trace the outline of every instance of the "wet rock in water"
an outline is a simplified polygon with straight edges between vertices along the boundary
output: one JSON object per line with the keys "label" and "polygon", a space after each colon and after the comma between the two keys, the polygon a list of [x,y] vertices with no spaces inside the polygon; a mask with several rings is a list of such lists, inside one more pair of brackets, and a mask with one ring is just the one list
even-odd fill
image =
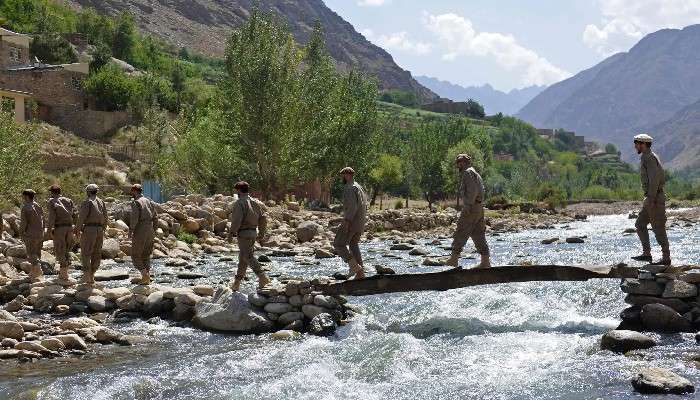
{"label": "wet rock in water", "polygon": [[322,307],[330,309],[335,309],[339,307],[339,304],[337,300],[331,296],[317,295],[319,296],[315,296],[314,300],[314,304],[320,307]]}
{"label": "wet rock in water", "polygon": [[623,231],[624,234],[629,234],[636,233],[636,229],[634,228],[628,228]]}
{"label": "wet rock in water", "polygon": [[269,256],[264,254],[262,254],[258,256],[258,261],[262,263],[272,262]]}
{"label": "wet rock in water", "polygon": [[654,367],[655,368],[646,368],[639,372],[636,377],[632,379],[632,385],[635,391],[644,394],[683,394],[692,393],[696,390],[693,385],[689,380],[674,373],[668,370]]}
{"label": "wet rock in water", "polygon": [[316,249],[314,253],[315,258],[320,259],[327,259],[337,257],[332,252],[324,249]]}
{"label": "wet rock in water", "polygon": [[588,216],[584,214],[575,214],[574,217],[574,219],[579,221],[583,221],[587,220]]}
{"label": "wet rock in water", "polygon": [[0,342],[0,346],[4,348],[14,348],[14,347],[18,342],[18,340],[10,338],[5,338]]}
{"label": "wet rock in water", "polygon": [[349,275],[345,273],[337,272],[332,275],[332,277],[335,279],[341,281],[347,280],[349,277]]}
{"label": "wet rock in water", "polygon": [[665,285],[652,280],[624,279],[620,287],[622,291],[626,293],[631,294],[654,296],[660,296],[664,291]]}
{"label": "wet rock in water", "polygon": [[271,334],[271,338],[275,340],[290,340],[295,339],[301,337],[300,333],[293,330],[281,330]]}
{"label": "wet rock in water", "polygon": [[6,310],[0,310],[0,321],[16,321],[16,317],[8,311]]}
{"label": "wet rock in water", "polygon": [[328,310],[322,307],[316,305],[308,304],[303,306],[302,307],[302,311],[307,318],[312,319],[318,315],[324,313],[328,313]]}
{"label": "wet rock in water", "polygon": [[441,259],[433,258],[425,258],[422,263],[423,266],[445,266],[446,264],[445,260]]}
{"label": "wet rock in water", "polygon": [[397,273],[391,268],[387,267],[385,267],[380,265],[376,265],[375,268],[376,273],[379,275],[393,275]]}
{"label": "wet rock in water", "polygon": [[177,273],[177,278],[187,280],[198,279],[207,277],[207,275],[202,273],[182,271],[184,272],[181,272]]}
{"label": "wet rock in water", "polygon": [[0,359],[28,358],[39,358],[42,356],[38,353],[32,352],[24,350],[10,349],[8,350],[0,350]]}
{"label": "wet rock in water", "polygon": [[424,256],[428,254],[428,253],[426,250],[418,248],[413,248],[409,253],[409,255],[416,256]]}
{"label": "wet rock in water", "polygon": [[678,277],[679,280],[689,283],[694,284],[700,284],[700,272],[686,272]]}
{"label": "wet rock in water", "polygon": [[119,242],[115,239],[110,238],[103,241],[102,253],[102,257],[106,259],[113,259],[118,257],[120,252],[120,247]]}
{"label": "wet rock in water", "polygon": [[650,348],[656,345],[656,342],[650,337],[641,333],[629,330],[612,330],[603,335],[601,342],[601,348],[605,350],[610,350],[614,352],[623,353],[631,350],[646,349]]}
{"label": "wet rock in water", "polygon": [[309,333],[318,336],[326,337],[334,335],[337,328],[337,324],[329,313],[322,313],[312,318],[309,327]]}
{"label": "wet rock in water", "polygon": [[17,343],[14,348],[17,350],[23,350],[36,353],[43,354],[49,354],[53,352],[43,346],[39,342],[33,341],[25,341]]}
{"label": "wet rock in water", "polygon": [[109,307],[108,301],[105,297],[99,296],[90,296],[87,300],[87,305],[91,310],[99,312],[107,310]]}
{"label": "wet rock in water", "polygon": [[65,331],[65,330],[69,330],[76,331],[80,329],[94,327],[99,326],[99,323],[89,318],[85,317],[76,317],[74,318],[70,318],[64,321],[60,324],[60,328]]}
{"label": "wet rock in water", "polygon": [[287,303],[269,303],[264,306],[264,310],[269,313],[282,314],[287,313],[293,311],[293,306]]}
{"label": "wet rock in water", "polygon": [[180,267],[184,267],[188,265],[189,263],[187,260],[175,258],[168,258],[164,261],[164,265],[169,266]]}
{"label": "wet rock in water", "polygon": [[170,299],[164,298],[164,292],[160,291],[157,291],[150,294],[146,299],[143,306],[143,310],[146,316],[156,316],[172,311],[175,306],[174,300]]}
{"label": "wet rock in water", "polygon": [[551,238],[542,240],[541,243],[541,244],[548,245],[552,244],[560,240],[557,236],[556,238]]}
{"label": "wet rock in water", "polygon": [[566,238],[566,243],[573,244],[578,244],[585,243],[585,242],[584,238],[580,237],[568,237],[570,238]]}
{"label": "wet rock in water", "polygon": [[41,340],[40,344],[44,347],[52,351],[59,351],[65,349],[65,344],[60,340],[56,338],[49,338]]}
{"label": "wet rock in water", "polygon": [[13,321],[0,321],[0,336],[7,338],[13,338],[11,339],[21,340],[24,336],[24,330],[21,324],[17,322]]}
{"label": "wet rock in water", "polygon": [[298,225],[296,229],[296,236],[299,243],[303,243],[312,241],[314,237],[322,231],[322,227],[318,224],[314,222],[306,221]]}
{"label": "wet rock in water", "polygon": [[218,331],[244,333],[254,333],[267,332],[272,329],[273,323],[263,314],[253,310],[245,295],[237,292],[233,292],[228,288],[218,288],[211,301],[200,301],[195,308],[195,315],[193,321],[196,325],[206,329]]}
{"label": "wet rock in water", "polygon": [[129,271],[125,269],[112,269],[110,270],[98,270],[95,274],[95,281],[108,281],[125,280],[129,279]]}
{"label": "wet rock in water", "polygon": [[194,293],[200,296],[212,296],[214,293],[214,288],[210,286],[204,285],[198,285],[192,288]]}
{"label": "wet rock in water", "polygon": [[662,273],[670,267],[663,265],[648,264],[641,268],[640,267],[640,271],[644,271],[649,272],[655,275],[656,274]]}
{"label": "wet rock in water", "polygon": [[301,312],[295,311],[291,311],[280,315],[277,321],[279,325],[286,326],[297,320],[303,320],[304,316],[305,315]]}
{"label": "wet rock in water", "polygon": [[63,335],[59,335],[52,337],[59,340],[65,345],[66,349],[73,350],[87,350],[87,346],[84,340],[76,334],[67,334]]}
{"label": "wet rock in water", "polygon": [[391,250],[405,251],[414,249],[414,246],[411,245],[406,243],[398,243],[400,244],[395,244],[390,247],[390,251]]}
{"label": "wet rock in water", "polygon": [[692,284],[679,280],[673,280],[668,282],[662,295],[662,297],[667,298],[685,298],[696,297],[698,294],[698,290],[696,285]]}
{"label": "wet rock in water", "polygon": [[691,322],[686,319],[670,307],[660,304],[649,304],[642,307],[641,318],[644,329],[656,332],[667,332],[671,333],[684,332],[693,332]]}
{"label": "wet rock in water", "polygon": [[671,298],[665,298],[649,296],[639,295],[630,295],[632,294],[626,296],[624,301],[629,304],[639,306],[643,306],[648,304],[652,304],[656,303],[665,305],[672,308],[679,313],[683,314],[691,310],[692,308],[688,303],[679,299]]}
{"label": "wet rock in water", "polygon": [[250,293],[248,296],[248,301],[253,305],[257,307],[264,307],[268,302],[268,298],[257,293]]}

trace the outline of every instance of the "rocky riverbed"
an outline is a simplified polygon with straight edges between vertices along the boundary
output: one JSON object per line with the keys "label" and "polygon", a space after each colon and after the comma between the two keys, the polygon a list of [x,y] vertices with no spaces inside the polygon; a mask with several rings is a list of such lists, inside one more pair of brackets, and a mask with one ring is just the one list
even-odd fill
{"label": "rocky riverbed", "polygon": [[[346,267],[332,254],[329,243],[336,214],[294,210],[295,205],[273,207],[272,243],[258,253],[278,283],[271,291],[255,294],[254,282],[246,283],[240,296],[223,289],[235,267],[235,246],[219,242],[226,252],[213,248],[221,237],[212,231],[200,230],[195,244],[179,243],[173,231],[159,233],[164,254],[154,265],[155,284],[147,288],[128,284],[130,265],[123,233],[115,236],[121,251],[105,261],[99,288],[52,288],[51,282],[37,285],[23,281],[20,250],[10,250],[19,243],[5,236],[6,278],[0,293],[10,310],[1,319],[27,326],[20,341],[2,343],[9,356],[33,362],[4,361],[0,366],[7,380],[0,380],[0,398],[21,398],[33,390],[41,399],[84,398],[89,392],[107,398],[267,397],[282,394],[296,398],[415,397],[438,398],[447,391],[474,398],[578,398],[585,397],[626,398],[631,390],[630,381],[646,367],[662,367],[677,372],[696,383],[700,377],[693,369],[695,335],[679,336],[651,333],[655,347],[621,356],[600,349],[600,336],[619,325],[619,312],[627,307],[617,282],[511,284],[430,294],[411,293],[346,299],[327,298],[315,292],[314,285],[335,276],[341,279]],[[625,233],[634,223],[626,217],[590,217],[506,212],[491,213],[489,242],[497,264],[580,263],[619,263],[637,251],[634,233]],[[409,222],[403,230],[372,230],[362,244],[369,265],[389,274],[439,271],[439,260],[448,253],[450,225],[413,231]],[[671,216],[670,231],[674,254],[679,264],[698,263],[697,222]],[[250,331],[271,332],[262,335],[230,336],[200,330],[227,331],[220,326],[246,325]],[[321,226],[309,240],[301,242],[297,229],[307,221]],[[409,219],[454,214],[451,210],[433,214],[405,210],[392,212]],[[67,335],[82,340],[86,349],[61,347],[55,340]],[[163,308],[159,317],[144,312],[149,297]],[[336,329],[330,341],[307,334],[313,330],[324,336]],[[196,316],[198,310],[212,326],[203,326]],[[640,378],[642,384],[655,376],[653,372]],[[244,311],[234,318],[231,306]],[[463,264],[471,263],[468,247]],[[176,307],[186,317],[178,321]],[[57,364],[71,366],[57,372]],[[90,326],[67,326],[79,322]],[[217,376],[218,385],[209,384]]]}

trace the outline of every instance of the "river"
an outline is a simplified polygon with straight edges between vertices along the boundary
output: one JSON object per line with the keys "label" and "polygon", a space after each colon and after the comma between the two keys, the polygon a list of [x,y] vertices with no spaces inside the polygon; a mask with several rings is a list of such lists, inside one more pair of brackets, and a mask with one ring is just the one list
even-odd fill
{"label": "river", "polygon": [[[618,314],[625,306],[617,280],[511,284],[460,289],[441,293],[425,292],[349,298],[364,312],[330,339],[307,336],[289,342],[273,341],[267,336],[235,336],[214,334],[162,322],[139,321],[115,326],[119,331],[148,336],[149,344],[132,347],[100,346],[82,359],[66,358],[23,364],[4,362],[0,365],[0,399],[256,399],[580,399],[627,399],[633,395],[629,381],[638,369],[649,365],[667,367],[696,383],[700,382],[700,371],[690,358],[697,354],[694,334],[656,336],[662,345],[634,356],[626,357],[599,350],[600,335],[619,324]],[[627,262],[638,250],[636,235],[622,235],[634,223],[625,216],[603,216],[546,230],[534,230],[488,237],[495,265],[530,263],[582,264]],[[419,265],[423,258],[411,256],[405,251],[388,251],[389,243],[377,241],[363,244],[368,263],[393,267],[399,274],[440,270]],[[672,227],[669,231],[675,264],[700,262],[700,233],[697,225]],[[290,259],[276,259],[271,266],[274,272],[287,276],[315,276],[344,270],[337,259],[300,263]],[[210,274],[209,282],[216,283],[227,277],[233,265],[209,258],[198,268]],[[588,236],[584,244],[540,245],[542,238]],[[432,238],[422,244],[433,254],[446,255],[450,240],[445,238],[440,245],[428,245]],[[252,282],[245,285],[243,292],[252,291]],[[159,264],[155,273],[167,270]]]}

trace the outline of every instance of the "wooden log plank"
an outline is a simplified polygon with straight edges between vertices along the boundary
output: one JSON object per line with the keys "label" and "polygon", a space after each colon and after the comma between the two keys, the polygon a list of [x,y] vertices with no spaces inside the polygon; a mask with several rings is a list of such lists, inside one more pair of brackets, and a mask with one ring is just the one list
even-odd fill
{"label": "wooden log plank", "polygon": [[583,266],[535,265],[533,266],[506,266],[483,269],[453,269],[434,273],[387,275],[379,275],[361,280],[344,281],[323,286],[319,288],[326,295],[346,295],[359,296],[398,292],[421,291],[444,291],[463,287],[520,282],[555,281],[585,281],[590,279],[637,278],[637,269],[632,267],[592,265]]}

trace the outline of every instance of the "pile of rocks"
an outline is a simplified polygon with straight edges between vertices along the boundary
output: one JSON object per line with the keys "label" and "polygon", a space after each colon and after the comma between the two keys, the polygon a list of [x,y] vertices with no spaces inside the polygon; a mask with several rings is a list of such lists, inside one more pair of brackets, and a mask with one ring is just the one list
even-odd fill
{"label": "pile of rocks", "polygon": [[321,336],[331,336],[339,325],[345,324],[346,320],[353,315],[344,296],[325,296],[317,288],[330,282],[316,279],[312,281],[291,281],[281,284],[273,284],[247,296],[232,292],[226,288],[219,288],[211,300],[203,301],[196,306],[193,322],[198,326],[207,330],[242,333],[277,332],[307,332]]}
{"label": "pile of rocks", "polygon": [[621,316],[622,322],[619,329],[672,333],[679,332],[695,332],[700,329],[700,301],[698,289],[700,282],[700,267],[695,266],[675,267],[668,267],[660,265],[648,265],[640,269],[638,278],[622,280],[621,288],[627,295],[624,301],[632,306],[622,311]]}

